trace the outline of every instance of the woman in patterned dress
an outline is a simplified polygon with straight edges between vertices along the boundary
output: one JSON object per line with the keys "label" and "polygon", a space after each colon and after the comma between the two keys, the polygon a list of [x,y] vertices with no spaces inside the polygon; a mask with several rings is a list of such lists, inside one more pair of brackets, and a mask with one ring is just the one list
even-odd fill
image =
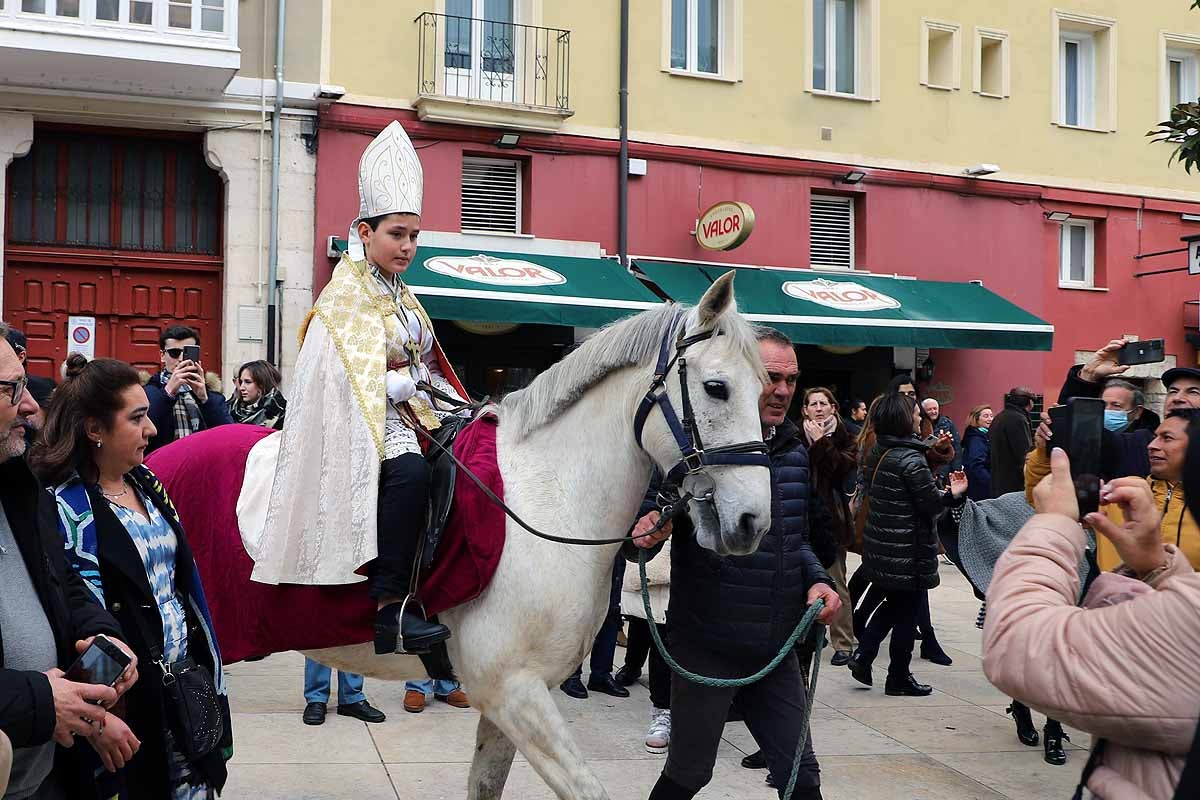
{"label": "woman in patterned dress", "polygon": [[[74,353],[67,359],[66,378],[51,402],[41,445],[32,456],[33,467],[47,484],[54,487],[68,562],[80,573],[96,597],[119,621],[133,650],[147,669],[101,732],[90,740],[105,769],[123,780],[122,798],[153,800],[207,800],[225,785],[227,759],[232,755],[232,735],[220,659],[202,589],[186,537],[164,488],[142,463],[145,448],[157,430],[147,416],[148,402],[136,372],[126,363],[105,358],[90,362]],[[219,745],[190,762],[182,753],[170,705],[164,694],[161,665],[189,657],[213,676],[223,729]]]}

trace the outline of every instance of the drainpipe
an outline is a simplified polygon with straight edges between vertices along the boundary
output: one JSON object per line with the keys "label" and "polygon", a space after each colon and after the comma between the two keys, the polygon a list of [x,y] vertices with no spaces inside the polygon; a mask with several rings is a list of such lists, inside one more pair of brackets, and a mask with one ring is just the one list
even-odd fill
{"label": "drainpipe", "polygon": [[618,247],[620,262],[624,269],[629,270],[628,233],[628,178],[629,156],[628,123],[628,94],[630,5],[629,0],[621,0],[620,9],[619,126],[620,146],[619,155],[618,208]]}
{"label": "drainpipe", "polygon": [[277,0],[277,28],[275,70],[274,76],[276,92],[272,123],[271,199],[270,214],[269,259],[267,286],[268,297],[267,318],[267,360],[272,364],[278,366],[276,326],[277,314],[277,295],[279,216],[280,155],[281,141],[281,125],[284,96],[284,47],[286,0]]}

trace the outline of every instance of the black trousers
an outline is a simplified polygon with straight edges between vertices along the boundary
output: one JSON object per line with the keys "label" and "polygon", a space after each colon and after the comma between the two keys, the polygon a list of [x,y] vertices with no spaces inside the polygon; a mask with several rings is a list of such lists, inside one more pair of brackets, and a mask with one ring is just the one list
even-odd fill
{"label": "black trousers", "polygon": [[859,641],[860,662],[868,664],[873,662],[887,633],[892,631],[889,649],[890,661],[888,672],[888,681],[903,682],[910,673],[913,646],[923,600],[927,609],[927,593],[922,590],[901,590],[885,589],[883,602],[868,622]]}
{"label": "black trousers", "polygon": [[[728,712],[735,699],[750,731],[761,748],[777,786],[786,787],[797,748],[806,701],[806,693],[797,656],[793,649],[776,669],[761,680],[742,689],[709,687],[694,683],[673,674],[671,682],[672,734],[663,775],[675,784],[694,794],[710,782]],[[710,652],[685,642],[673,642],[673,655],[688,669],[707,676],[721,678],[744,677],[761,668],[762,663]],[[811,789],[820,785],[820,773],[809,735],[806,739],[801,758],[797,787]]]}
{"label": "black trousers", "polygon": [[385,460],[381,462],[377,518],[377,539],[378,557],[368,565],[368,584],[371,597],[377,599],[384,597],[403,597],[409,594],[420,543],[425,533],[430,481],[429,470],[423,455],[412,453]]}
{"label": "black trousers", "polygon": [[[609,603],[603,623],[593,642],[589,662],[590,676],[612,675],[618,636],[621,627],[620,600],[626,561],[618,552],[610,578],[610,590]],[[582,675],[582,664],[574,671],[573,676],[577,677]]]}
{"label": "black trousers", "polygon": [[[624,665],[628,670],[640,672],[648,660],[649,692],[653,707],[660,709],[671,709],[670,701],[671,671],[654,644],[650,630],[650,623],[641,618],[630,616],[628,620],[627,644]],[[665,644],[670,645],[667,633],[667,624],[656,625],[659,634]]]}

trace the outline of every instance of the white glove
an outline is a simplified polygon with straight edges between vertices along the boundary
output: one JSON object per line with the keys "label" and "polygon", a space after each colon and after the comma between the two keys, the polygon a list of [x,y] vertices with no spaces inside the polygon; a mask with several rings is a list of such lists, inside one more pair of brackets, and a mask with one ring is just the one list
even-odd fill
{"label": "white glove", "polygon": [[391,402],[397,404],[410,400],[417,392],[416,384],[410,376],[395,370],[389,370],[386,374],[386,394]]}

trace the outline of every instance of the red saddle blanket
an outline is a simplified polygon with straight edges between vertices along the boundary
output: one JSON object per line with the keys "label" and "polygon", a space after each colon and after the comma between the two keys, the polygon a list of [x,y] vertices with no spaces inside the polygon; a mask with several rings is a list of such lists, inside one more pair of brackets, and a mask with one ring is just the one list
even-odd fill
{"label": "red saddle blanket", "polygon": [[[177,509],[203,581],[219,644],[226,664],[288,650],[320,649],[372,641],[375,602],[369,597],[366,582],[339,586],[269,585],[250,581],[253,563],[243,547],[235,510],[243,481],[248,453],[271,430],[249,425],[227,425],[204,431],[155,451],[146,462],[159,478]],[[432,570],[423,579],[421,595],[427,611],[433,615],[475,598],[486,588],[499,562],[505,539],[505,516],[461,470],[456,479],[456,500]],[[496,419],[487,415],[461,431],[454,445],[454,454],[496,494],[503,498],[503,483],[496,460]]]}

